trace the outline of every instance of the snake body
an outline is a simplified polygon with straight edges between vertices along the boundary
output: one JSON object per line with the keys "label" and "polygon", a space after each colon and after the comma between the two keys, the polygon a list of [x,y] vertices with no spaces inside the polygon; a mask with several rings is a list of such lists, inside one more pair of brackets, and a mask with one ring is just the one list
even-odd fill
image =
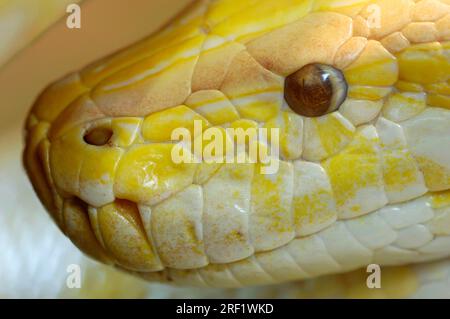
{"label": "snake body", "polygon": [[[38,98],[27,119],[24,163],[37,194],[59,227],[79,248],[92,257],[148,279],[194,286],[232,287],[276,283],[350,271],[374,263],[382,265],[401,265],[443,258],[450,255],[450,2],[446,0],[397,1],[339,0],[218,0],[196,2],[162,31],[116,54],[99,61],[52,84]],[[266,176],[260,172],[260,163],[213,163],[175,164],[170,157],[172,147],[171,132],[180,126],[192,131],[195,119],[206,127],[229,128],[280,128],[279,170]],[[286,77],[315,62],[341,70],[348,86],[345,99],[338,109],[318,117],[307,117],[294,112],[284,98]]]}

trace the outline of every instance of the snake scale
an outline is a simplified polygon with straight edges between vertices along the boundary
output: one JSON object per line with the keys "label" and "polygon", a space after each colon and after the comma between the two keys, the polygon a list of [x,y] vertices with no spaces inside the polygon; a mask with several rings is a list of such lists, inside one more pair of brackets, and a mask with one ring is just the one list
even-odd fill
{"label": "snake scale", "polygon": [[[38,98],[27,119],[24,164],[37,194],[63,232],[86,254],[149,280],[192,286],[232,287],[277,283],[351,271],[375,262],[383,266],[410,264],[443,258],[450,255],[450,1],[446,0],[338,0],[213,0],[197,1],[163,30],[124,50],[101,60],[50,85]],[[200,121],[205,128],[279,128],[279,168],[275,173],[261,174],[260,163],[174,163],[171,157],[173,130],[181,127],[193,132],[194,121]]]}

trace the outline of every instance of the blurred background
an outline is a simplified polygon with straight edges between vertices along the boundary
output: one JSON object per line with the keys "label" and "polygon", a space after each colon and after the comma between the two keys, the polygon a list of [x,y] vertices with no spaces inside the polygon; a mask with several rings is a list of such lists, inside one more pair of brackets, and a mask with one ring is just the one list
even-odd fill
{"label": "blurred background", "polygon": [[[230,298],[248,297],[257,298],[373,297],[378,298],[427,297],[450,298],[450,260],[426,265],[383,269],[382,290],[368,290],[365,284],[367,275],[364,270],[342,275],[271,287],[239,289],[234,290],[177,288],[158,284],[150,284],[90,260],[79,252],[51,221],[36,197],[25,175],[21,162],[23,121],[29,108],[41,90],[51,82],[68,73],[134,42],[157,30],[188,4],[190,0],[86,0],[81,3],[81,29],[70,29],[66,27],[67,4],[81,2],[74,0],[0,0],[0,234],[0,297],[7,298]],[[82,280],[81,289],[69,289],[66,284],[67,266],[73,264],[81,265]]]}

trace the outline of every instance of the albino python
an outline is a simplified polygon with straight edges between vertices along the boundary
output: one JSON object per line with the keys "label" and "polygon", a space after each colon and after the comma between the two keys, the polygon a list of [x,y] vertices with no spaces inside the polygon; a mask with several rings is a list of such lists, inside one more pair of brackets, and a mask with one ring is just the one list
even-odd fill
{"label": "albino python", "polygon": [[[444,0],[245,0],[196,1],[165,29],[135,45],[65,77],[47,88],[37,100],[27,119],[24,161],[29,176],[39,197],[63,232],[86,254],[147,279],[192,286],[235,287],[276,283],[350,271],[374,263],[384,266],[417,263],[450,256],[450,0]],[[173,129],[182,127],[192,130],[194,120],[201,121],[203,127],[242,128],[279,128],[279,169],[273,174],[261,174],[260,163],[175,163],[171,157]]]}

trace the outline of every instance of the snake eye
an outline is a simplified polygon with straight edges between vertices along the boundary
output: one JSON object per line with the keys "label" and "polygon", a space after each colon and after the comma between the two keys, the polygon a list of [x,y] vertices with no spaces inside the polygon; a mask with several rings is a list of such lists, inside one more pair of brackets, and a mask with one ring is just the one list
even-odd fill
{"label": "snake eye", "polygon": [[287,77],[285,84],[285,99],[292,110],[298,114],[308,117],[317,117],[337,110],[344,101],[347,95],[347,91],[348,87],[346,81],[342,72],[331,66],[322,64],[309,64]]}

